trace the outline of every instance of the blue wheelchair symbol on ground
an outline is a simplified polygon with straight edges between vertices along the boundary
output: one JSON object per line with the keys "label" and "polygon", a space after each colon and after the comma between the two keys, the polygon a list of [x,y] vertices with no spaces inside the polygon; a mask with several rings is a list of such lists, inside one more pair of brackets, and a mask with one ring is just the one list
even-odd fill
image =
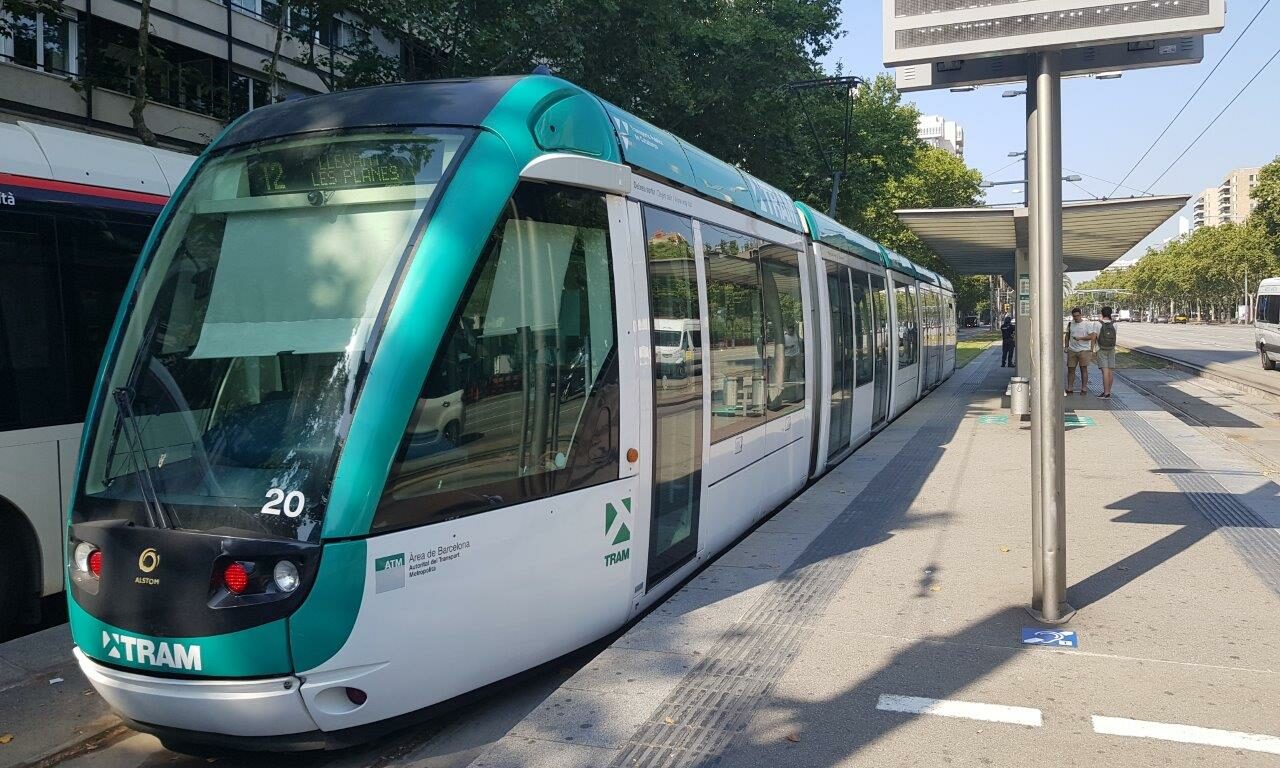
{"label": "blue wheelchair symbol on ground", "polygon": [[1061,647],[1078,648],[1078,637],[1075,631],[1065,630],[1057,630],[1034,628],[1023,628],[1021,643],[1027,645],[1038,645],[1052,647]]}

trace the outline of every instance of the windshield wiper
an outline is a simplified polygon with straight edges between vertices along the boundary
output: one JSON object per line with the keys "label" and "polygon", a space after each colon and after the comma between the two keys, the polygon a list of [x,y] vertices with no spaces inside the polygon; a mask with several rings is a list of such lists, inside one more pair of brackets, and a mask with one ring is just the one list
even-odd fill
{"label": "windshield wiper", "polygon": [[149,521],[154,528],[171,528],[170,522],[157,492],[150,466],[146,459],[142,437],[138,429],[130,391],[124,387],[118,387],[112,391],[122,421],[125,425],[123,431],[128,442],[135,475],[145,504]]}

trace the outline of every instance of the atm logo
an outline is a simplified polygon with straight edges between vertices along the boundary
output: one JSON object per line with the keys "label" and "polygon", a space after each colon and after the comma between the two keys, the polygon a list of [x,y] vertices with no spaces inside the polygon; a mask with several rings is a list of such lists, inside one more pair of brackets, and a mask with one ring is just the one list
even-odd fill
{"label": "atm logo", "polygon": [[375,594],[402,588],[405,586],[406,572],[406,562],[404,552],[375,559]]}
{"label": "atm logo", "polygon": [[158,642],[122,634],[104,631],[102,633],[103,648],[109,657],[129,662],[186,671],[201,671],[201,647],[196,644],[171,643],[163,641]]}
{"label": "atm logo", "polygon": [[[607,503],[605,507],[605,536],[611,548],[616,548],[628,543],[631,539],[631,532],[627,522],[631,517],[631,498],[621,498],[621,504]],[[630,550],[628,545],[619,549],[614,549],[604,556],[605,568],[629,560]]]}

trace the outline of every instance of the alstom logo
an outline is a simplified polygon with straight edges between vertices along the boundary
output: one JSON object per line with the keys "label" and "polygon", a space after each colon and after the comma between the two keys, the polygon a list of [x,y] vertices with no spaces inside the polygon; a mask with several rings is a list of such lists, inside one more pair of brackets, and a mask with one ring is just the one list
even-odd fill
{"label": "alstom logo", "polygon": [[142,638],[116,633],[111,633],[104,630],[102,634],[103,647],[109,657],[134,663],[180,670],[201,671],[201,647],[195,644],[187,645],[162,641],[156,642]]}

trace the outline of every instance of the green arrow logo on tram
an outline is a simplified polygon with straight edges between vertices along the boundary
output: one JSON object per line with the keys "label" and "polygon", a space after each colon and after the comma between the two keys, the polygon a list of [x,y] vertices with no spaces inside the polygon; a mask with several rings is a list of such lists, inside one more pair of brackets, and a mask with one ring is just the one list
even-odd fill
{"label": "green arrow logo on tram", "polygon": [[[627,524],[618,520],[619,516],[618,510],[613,503],[607,503],[605,510],[605,532],[607,536],[614,529],[617,522],[617,528],[611,546],[615,546],[630,541],[631,535]],[[631,498],[622,498],[622,503],[629,514],[631,511]]]}

